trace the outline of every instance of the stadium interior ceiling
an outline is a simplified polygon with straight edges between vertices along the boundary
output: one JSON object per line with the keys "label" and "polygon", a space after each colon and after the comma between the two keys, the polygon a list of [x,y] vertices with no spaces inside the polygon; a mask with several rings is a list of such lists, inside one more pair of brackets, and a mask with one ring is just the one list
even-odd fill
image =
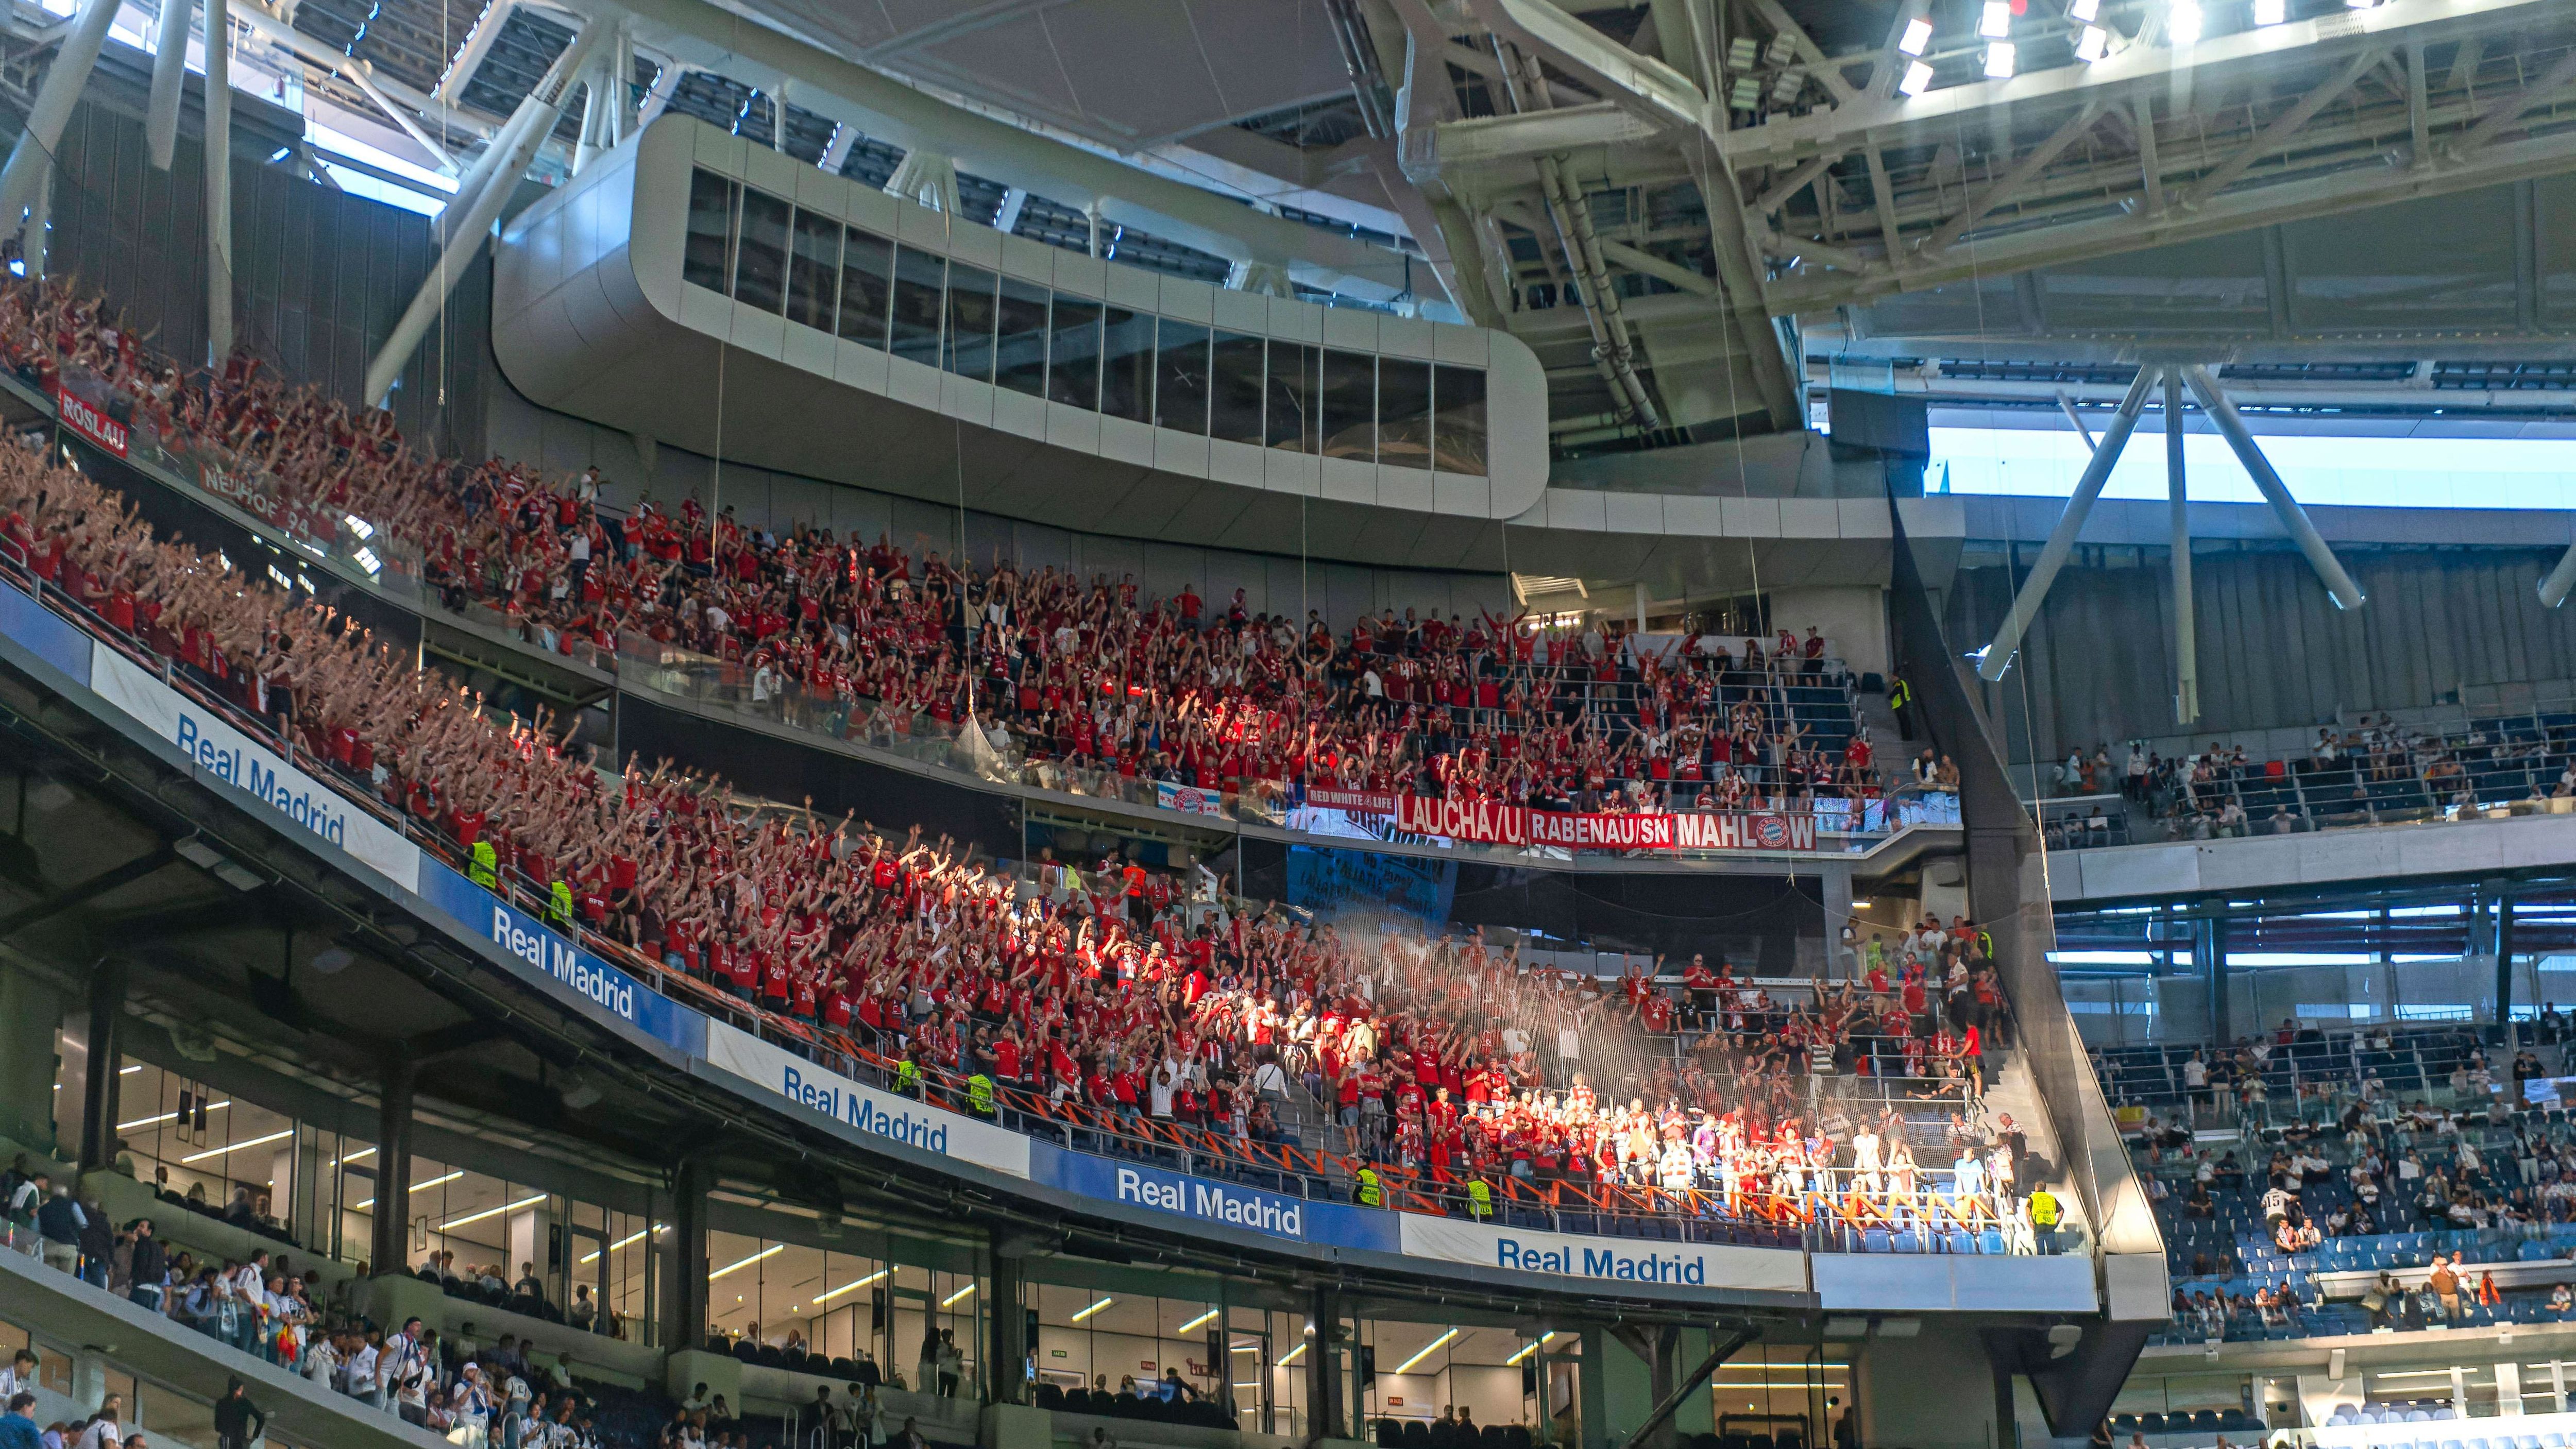
{"label": "stadium interior ceiling", "polygon": [[[2075,7],[2013,0],[2008,29],[1985,21],[1983,0],[1662,0],[1551,6],[1540,0],[1208,0],[1157,8],[1090,0],[903,7],[660,0],[626,9],[643,112],[680,111],[874,185],[895,181],[916,149],[959,216],[1171,273],[1502,325],[1547,365],[1560,459],[1804,429],[1832,384],[2013,407],[2106,404],[2142,349],[2186,352],[2269,394],[2265,408],[2556,415],[2567,382],[2566,209],[2569,14],[2554,4],[2402,0],[2359,10],[2335,0],[2209,7],[2197,45],[2173,45],[2158,0]],[[286,7],[307,84],[405,146],[363,84],[464,155],[536,85],[588,12],[542,0],[497,0],[484,9],[425,0],[300,0]],[[978,124],[946,126],[854,85],[842,61]],[[1146,178],[1107,198],[1076,163],[1103,159]],[[740,44],[741,26],[793,44]]]}

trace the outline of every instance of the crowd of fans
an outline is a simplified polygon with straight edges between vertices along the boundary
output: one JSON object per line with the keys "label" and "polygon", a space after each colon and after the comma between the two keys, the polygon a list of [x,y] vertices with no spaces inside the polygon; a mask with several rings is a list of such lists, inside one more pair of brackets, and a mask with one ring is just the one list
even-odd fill
{"label": "crowd of fans", "polygon": [[[2329,824],[2369,823],[2472,810],[2501,797],[2576,798],[2576,762],[2563,739],[2551,740],[2537,728],[2510,733],[2489,720],[2462,718],[2454,730],[2403,725],[2386,712],[2345,727],[2321,726],[2304,759],[2264,759],[2242,745],[2213,740],[2202,752],[2171,757],[2132,741],[2116,763],[2109,744],[2075,750],[2052,771],[2057,792],[2067,795],[2122,795],[2177,836],[2196,839],[2308,832]],[[2097,843],[2110,825],[2097,807],[2088,837],[2076,819],[2069,844]]]}
{"label": "crowd of fans", "polygon": [[1817,797],[1871,798],[1881,787],[1865,732],[1817,738],[1774,691],[1736,686],[1782,680],[1827,683],[1826,641],[1819,635],[1647,637],[1608,621],[1589,633],[1543,632],[1528,617],[1382,611],[1337,632],[1314,610],[1302,620],[1196,596],[1142,597],[1135,582],[944,557],[798,526],[782,534],[707,515],[694,497],[668,509],[645,496],[624,516],[602,509],[597,469],[558,485],[515,463],[438,460],[408,446],[382,411],[352,409],[237,356],[220,375],[190,374],[150,352],[99,303],[60,287],[0,279],[0,355],[38,388],[71,381],[147,441],[257,483],[272,508],[318,520],[360,519],[380,550],[417,554],[424,581],[456,608],[483,603],[544,648],[607,655],[637,639],[740,666],[752,702],[812,715],[832,730],[887,736],[956,731],[971,715],[1044,778],[1156,779],[1273,802],[1299,785],[1488,800],[1561,810],[1796,809]]}
{"label": "crowd of fans", "polygon": [[1608,1025],[1665,1038],[1677,1027],[1675,998],[1640,977],[1607,994],[1597,979],[1534,970],[1477,939],[1355,941],[1281,911],[1228,910],[1188,896],[1171,876],[1115,859],[1088,870],[1041,860],[1030,883],[952,844],[735,800],[723,782],[666,763],[611,774],[563,744],[548,720],[505,717],[379,644],[328,606],[278,591],[144,525],[115,494],[31,451],[0,454],[0,552],[162,658],[196,688],[225,697],[449,848],[479,883],[524,882],[554,918],[782,1017],[923,1072],[975,1075],[1120,1115],[1152,1115],[1255,1139],[1277,1136],[1276,1103],[1292,1079],[1330,1105],[1344,1151],[1425,1172],[1437,1183],[1500,1177],[1726,1189],[1737,1202],[1824,1169],[1802,1095],[1813,1053],[1870,1075],[1922,1079],[1924,1095],[1966,1102],[2001,1004],[1979,934],[1927,925],[1892,954],[1873,941],[1867,979],[1785,1007],[1737,984],[1728,966],[1694,962],[1684,987],[1701,1045],[1629,1080],[1625,1109],[1597,1095],[1582,1067],[1614,1056]]}
{"label": "crowd of fans", "polygon": [[[2299,1079],[2286,1111],[2274,1112],[2265,1067],[2303,1037],[2295,1023],[2228,1048],[2195,1050],[2181,1073],[2189,1111],[2172,1120],[2149,1114],[2138,1124],[2136,1152],[2147,1195],[2168,1226],[2177,1283],[2172,1306],[2176,1323],[2197,1336],[2215,1338],[2255,1331],[2398,1331],[2513,1318],[2526,1321],[2576,1320],[2576,1271],[2543,1273],[2540,1285],[2498,1284],[2494,1263],[2556,1263],[2576,1256],[2562,1225],[2576,1223],[2576,1132],[2563,1113],[2527,1105],[2521,1085],[2547,1073],[2541,1058],[2564,1027],[2554,1009],[2540,1032],[2544,1044],[2493,1063],[2476,1041],[2459,1042],[2451,1070],[2409,1101],[2388,1090],[2376,1070],[2324,1072]],[[2245,1149],[2196,1142],[2191,1122],[2210,1112],[2238,1119]],[[2319,1272],[2375,1268],[2347,1309],[2330,1304]],[[2394,1043],[2386,1028],[2374,1028],[2353,1042],[2360,1052],[2386,1054]],[[2402,1250],[2414,1267],[2390,1265]],[[2377,1256],[2371,1245],[2402,1243]]]}
{"label": "crowd of fans", "polygon": [[[973,1076],[1097,1109],[1276,1141],[1290,1082],[1323,1103],[1341,1151],[1423,1173],[1436,1185],[1510,1178],[1721,1190],[1735,1204],[1824,1185],[1836,1166],[1879,1188],[1898,1143],[1873,1165],[1817,1129],[1803,1083],[1811,1055],[1856,1072],[1916,1079],[1922,1098],[1970,1103],[2001,1004],[1978,936],[1928,927],[1857,984],[1784,1008],[1696,961],[1684,991],[1701,1038],[1596,1092],[1610,1025],[1667,1037],[1683,1013],[1666,990],[1534,971],[1477,939],[1352,941],[1278,911],[1227,910],[1130,861],[1036,868],[1036,888],[951,843],[737,801],[722,781],[665,763],[606,773],[544,719],[507,718],[373,642],[354,622],[154,533],[117,497],[28,453],[0,458],[0,550],[440,839],[480,883],[524,882],[555,917],[809,1029],[872,1049],[904,1071]],[[1763,693],[1725,690],[1728,677],[1821,680],[1832,666],[1819,633],[1661,648],[1618,631],[1548,638],[1523,618],[1363,617],[1347,632],[1176,596],[997,561],[990,570],[801,529],[781,538],[681,505],[603,512],[595,471],[560,487],[499,460],[470,468],[414,452],[379,411],[355,411],[237,357],[218,374],[187,374],[151,354],[100,305],[61,288],[0,281],[0,356],[41,388],[72,379],[140,435],[224,468],[310,515],[364,517],[380,543],[412,547],[432,588],[498,608],[551,648],[642,638],[744,666],[753,700],[835,711],[832,728],[902,732],[992,718],[1037,760],[1234,791],[1276,781],[1610,810],[1697,804],[1781,808],[1823,791],[1865,796],[1878,788],[1865,734],[1827,756]]]}
{"label": "crowd of fans", "polygon": [[[94,1194],[82,1195],[21,1155],[0,1180],[7,1246],[238,1350],[474,1449],[598,1449],[589,1405],[558,1362],[532,1358],[510,1334],[479,1348],[444,1340],[415,1317],[390,1330],[364,1320],[344,1298],[333,1298],[318,1268],[297,1269],[289,1255],[256,1248],[242,1260],[204,1261],[166,1244],[147,1215],[117,1226]],[[35,1356],[22,1350],[11,1370],[18,1382],[34,1382]]]}

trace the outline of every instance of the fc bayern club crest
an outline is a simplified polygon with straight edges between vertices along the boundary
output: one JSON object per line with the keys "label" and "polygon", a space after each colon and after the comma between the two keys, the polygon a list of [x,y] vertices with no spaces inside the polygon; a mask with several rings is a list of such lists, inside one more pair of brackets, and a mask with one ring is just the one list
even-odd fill
{"label": "fc bayern club crest", "polygon": [[1754,824],[1755,839],[1761,848],[1781,849],[1788,847],[1788,829],[1785,821],[1778,816],[1766,815],[1757,817]]}

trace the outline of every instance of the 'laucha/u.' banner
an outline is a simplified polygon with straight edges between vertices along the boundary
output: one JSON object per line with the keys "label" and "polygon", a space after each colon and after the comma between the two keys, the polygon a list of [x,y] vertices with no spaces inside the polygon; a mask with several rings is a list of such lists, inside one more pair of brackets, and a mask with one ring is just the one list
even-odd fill
{"label": "'laucha/u.' banner", "polygon": [[1817,847],[1816,819],[1812,814],[1763,812],[1621,813],[1577,813],[1540,811],[1490,800],[1451,800],[1404,795],[1394,798],[1395,828],[1403,833],[1493,844],[1603,850],[1753,850],[1814,851]]}

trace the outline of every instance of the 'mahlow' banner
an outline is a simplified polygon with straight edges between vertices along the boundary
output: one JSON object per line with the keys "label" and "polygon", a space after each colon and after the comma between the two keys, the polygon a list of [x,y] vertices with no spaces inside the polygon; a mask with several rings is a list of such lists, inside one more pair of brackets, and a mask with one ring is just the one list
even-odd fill
{"label": "'mahlow' banner", "polygon": [[1811,814],[1760,812],[1624,813],[1576,813],[1537,811],[1493,800],[1451,800],[1402,795],[1394,800],[1396,829],[1405,833],[1483,843],[1617,851],[1736,850],[1812,851],[1817,848],[1816,818]]}

